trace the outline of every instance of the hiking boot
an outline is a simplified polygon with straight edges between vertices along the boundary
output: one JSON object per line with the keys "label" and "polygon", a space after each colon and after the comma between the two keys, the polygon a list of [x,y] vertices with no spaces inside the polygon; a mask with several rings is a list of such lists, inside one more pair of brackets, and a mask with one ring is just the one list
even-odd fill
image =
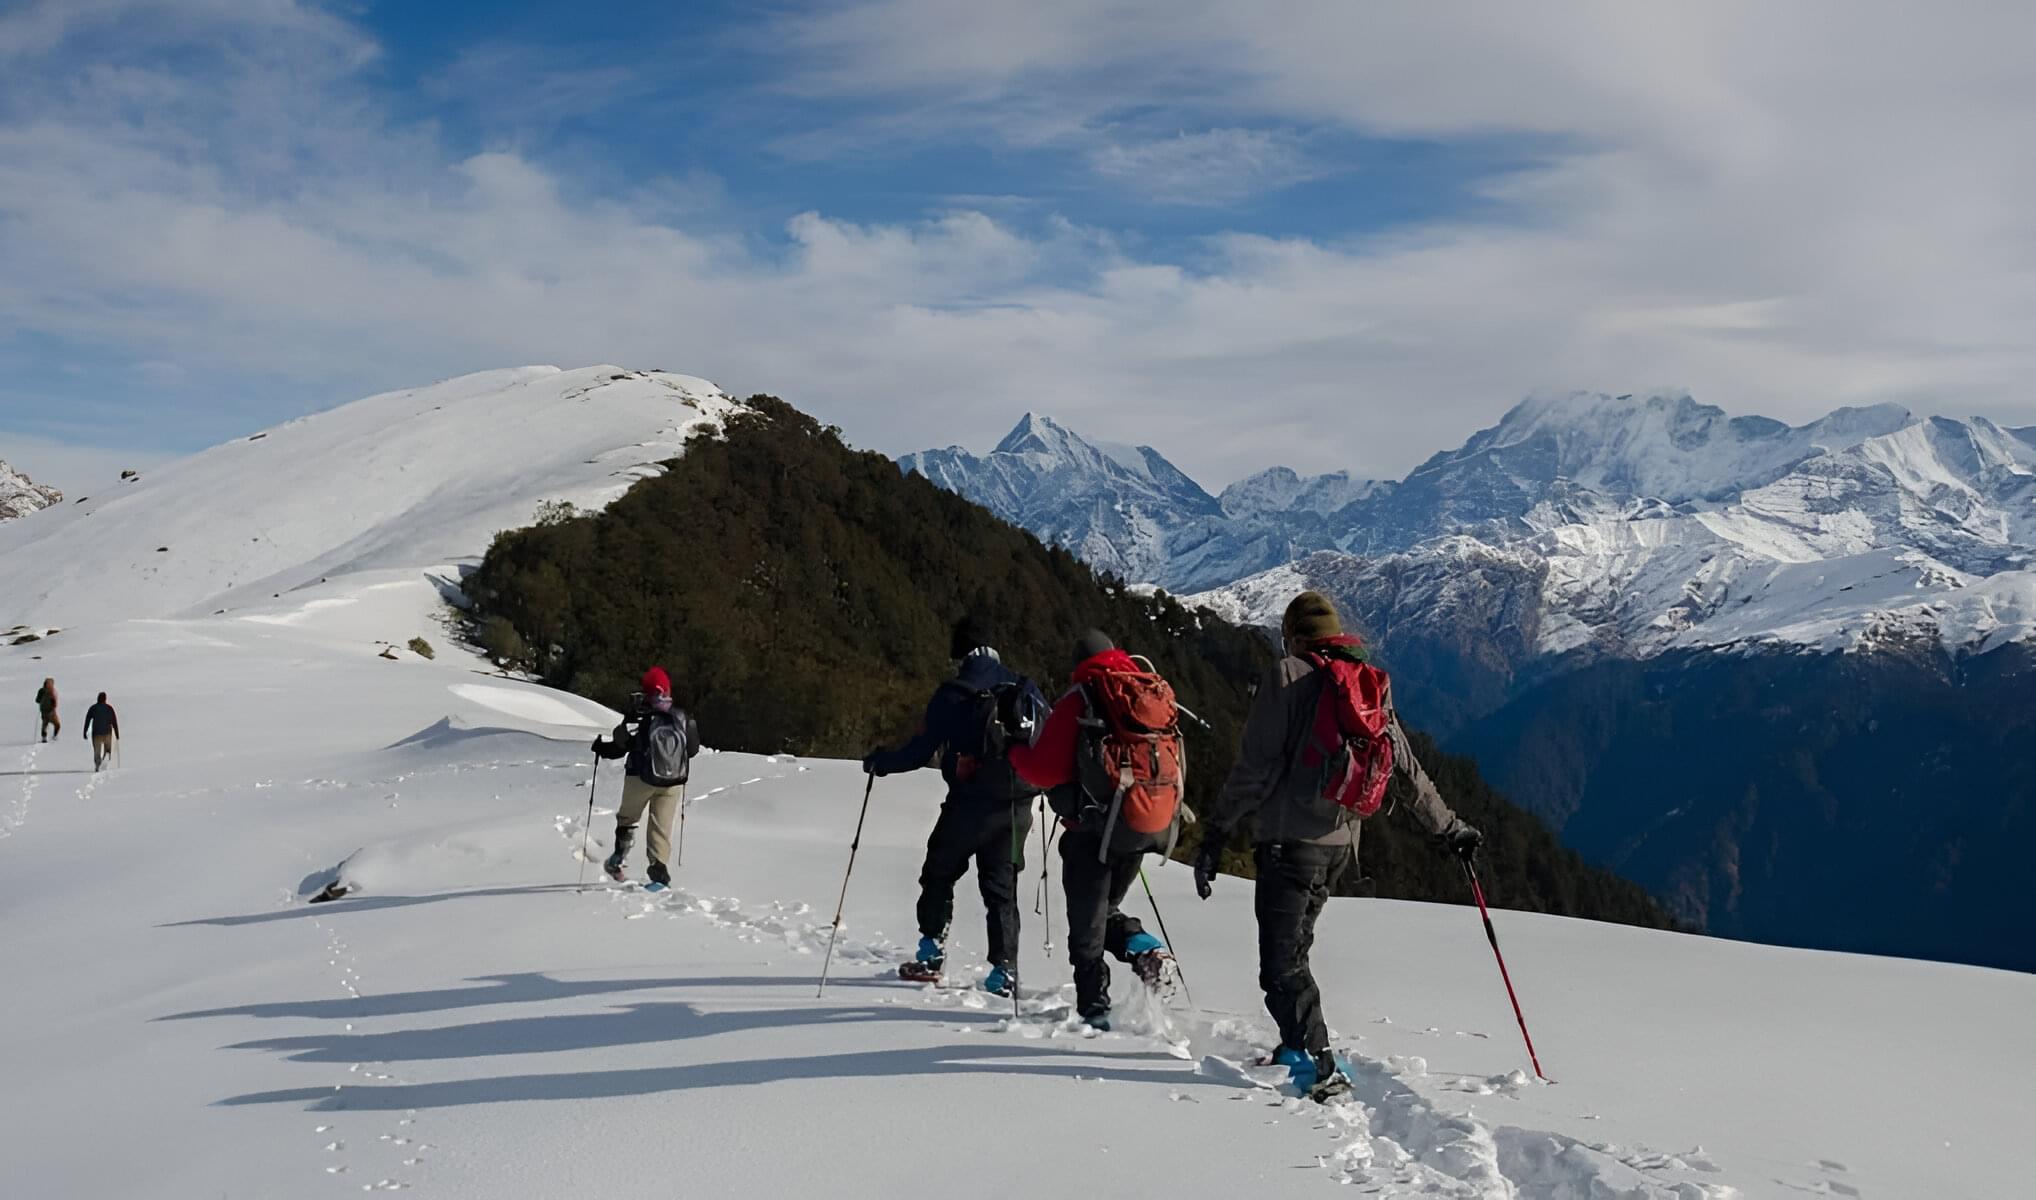
{"label": "hiking boot", "polygon": [[1315,1058],[1303,1051],[1283,1045],[1271,1056],[1270,1065],[1286,1067],[1290,1073],[1290,1081],[1302,1094],[1309,1094],[1321,1078]]}
{"label": "hiking boot", "polygon": [[603,870],[612,879],[618,882],[623,882],[627,880],[627,876],[624,866],[625,849],[618,849],[603,862]]}
{"label": "hiking boot", "polygon": [[980,985],[984,991],[1003,997],[1011,997],[1017,986],[1015,969],[1001,964],[994,967]]}
{"label": "hiking boot", "polygon": [[661,888],[670,887],[671,877],[664,863],[652,861],[647,870],[647,877],[650,883]]}
{"label": "hiking boot", "polygon": [[1111,1031],[1111,1012],[1106,1008],[1095,1012],[1082,1014],[1082,1020],[1090,1028],[1098,1032],[1106,1033]]}

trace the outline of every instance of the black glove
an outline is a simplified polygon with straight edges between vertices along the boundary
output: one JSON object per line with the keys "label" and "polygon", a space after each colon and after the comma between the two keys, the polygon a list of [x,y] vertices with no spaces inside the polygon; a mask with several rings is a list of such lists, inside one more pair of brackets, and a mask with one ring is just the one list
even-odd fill
{"label": "black glove", "polygon": [[1193,875],[1198,896],[1206,901],[1212,894],[1213,882],[1219,873],[1223,848],[1228,839],[1228,832],[1211,829],[1206,831],[1193,865]]}
{"label": "black glove", "polygon": [[866,775],[881,776],[885,773],[878,768],[877,760],[882,750],[873,750],[862,758],[862,767]]}
{"label": "black glove", "polygon": [[1483,837],[1478,829],[1459,819],[1452,827],[1441,835],[1442,843],[1447,850],[1457,856],[1467,865],[1473,865]]}

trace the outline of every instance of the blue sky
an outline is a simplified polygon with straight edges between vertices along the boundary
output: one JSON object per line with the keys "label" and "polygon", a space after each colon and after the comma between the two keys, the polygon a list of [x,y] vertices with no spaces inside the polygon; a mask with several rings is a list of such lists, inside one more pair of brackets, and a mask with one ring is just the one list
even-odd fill
{"label": "blue sky", "polygon": [[737,391],[774,390],[883,451],[989,442],[1029,408],[1101,438],[1153,442],[1211,488],[1270,463],[1395,476],[1537,390],[1687,388],[1730,409],[1804,420],[1840,403],[1889,401],[2029,422],[2036,245],[2025,198],[2036,181],[2025,14],[1987,5],[1917,16],[1899,5],[1713,5],[1682,12],[1586,2],[1460,20],[1442,12],[1320,2],[850,0],[842,3],[320,3],[315,0],[29,0],[0,8],[0,455],[68,486],[365,394],[501,364],[609,362],[691,371]]}

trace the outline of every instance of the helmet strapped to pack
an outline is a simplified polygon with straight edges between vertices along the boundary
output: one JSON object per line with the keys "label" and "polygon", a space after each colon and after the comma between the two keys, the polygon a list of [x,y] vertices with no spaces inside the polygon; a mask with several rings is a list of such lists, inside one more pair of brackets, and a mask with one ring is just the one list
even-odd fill
{"label": "helmet strapped to pack", "polygon": [[1142,659],[1127,659],[1133,669],[1095,671],[1079,685],[1086,702],[1078,761],[1080,782],[1091,815],[1101,815],[1102,831],[1099,858],[1156,849],[1169,854],[1178,831],[1185,786],[1185,752],[1178,721],[1179,710],[1172,687]]}
{"label": "helmet strapped to pack", "polygon": [[1316,640],[1303,654],[1322,681],[1315,713],[1303,735],[1295,760],[1301,771],[1312,774],[1317,796],[1363,819],[1374,815],[1381,807],[1394,766],[1391,722],[1390,681],[1386,673],[1365,660],[1361,641],[1354,636],[1340,635]]}

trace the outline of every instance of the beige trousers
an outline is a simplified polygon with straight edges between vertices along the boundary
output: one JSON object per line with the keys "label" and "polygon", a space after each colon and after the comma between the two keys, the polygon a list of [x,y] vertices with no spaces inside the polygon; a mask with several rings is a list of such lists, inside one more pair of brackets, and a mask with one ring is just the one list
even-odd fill
{"label": "beige trousers", "polygon": [[91,740],[95,771],[100,769],[105,762],[112,760],[114,745],[114,739],[111,733],[92,736]]}
{"label": "beige trousers", "polygon": [[621,800],[616,819],[616,850],[625,854],[634,837],[634,831],[648,809],[648,860],[653,864],[669,864],[671,860],[671,837],[681,789],[656,787],[634,776],[624,776]]}

